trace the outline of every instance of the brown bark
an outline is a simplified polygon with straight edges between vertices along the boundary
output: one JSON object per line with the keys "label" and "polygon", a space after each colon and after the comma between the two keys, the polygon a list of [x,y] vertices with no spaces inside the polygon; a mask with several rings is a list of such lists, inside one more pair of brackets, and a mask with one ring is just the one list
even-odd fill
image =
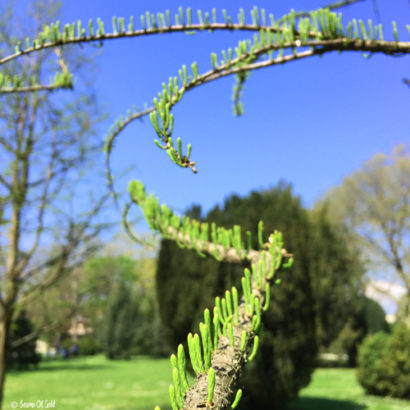
{"label": "brown bark", "polygon": [[[212,357],[211,367],[215,370],[215,388],[212,403],[207,403],[208,391],[208,378],[207,373],[202,374],[196,378],[194,385],[187,392],[184,405],[184,409],[229,409],[235,397],[238,386],[238,383],[250,352],[252,348],[255,334],[251,331],[252,327],[251,319],[245,311],[245,306],[243,302],[239,307],[239,313],[240,319],[238,324],[233,326],[234,340],[234,346],[231,346],[229,338],[222,335],[218,343],[218,348],[214,353]],[[249,334],[245,348],[242,352],[240,348],[241,342],[241,336],[243,329]]]}
{"label": "brown bark", "polygon": [[11,309],[7,306],[2,305],[0,309],[0,408],[2,408],[3,401],[4,397],[4,390],[6,374],[6,352],[9,333],[11,321],[12,313]]}

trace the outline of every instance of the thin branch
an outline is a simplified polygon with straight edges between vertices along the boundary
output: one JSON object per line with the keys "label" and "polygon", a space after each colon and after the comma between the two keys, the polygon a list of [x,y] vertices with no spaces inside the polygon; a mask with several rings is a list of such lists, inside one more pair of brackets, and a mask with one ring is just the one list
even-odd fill
{"label": "thin branch", "polygon": [[11,191],[11,186],[5,178],[0,174],[0,183],[6,187],[8,191]]}
{"label": "thin branch", "polygon": [[70,85],[60,85],[52,84],[50,85],[38,85],[26,86],[10,88],[1,88],[0,90],[0,94],[8,94],[23,93],[41,91],[47,91],[51,92],[62,89],[70,89],[73,87]]}
{"label": "thin branch", "polygon": [[[183,409],[229,409],[233,401],[237,387],[244,365],[253,358],[252,349],[258,342],[257,335],[260,329],[260,317],[262,306],[265,306],[265,298],[270,296],[270,286],[274,282],[275,273],[287,264],[292,256],[282,247],[282,243],[275,240],[275,234],[271,235],[268,242],[263,244],[261,250],[245,249],[240,243],[240,238],[232,242],[237,244],[236,248],[231,247],[228,242],[224,241],[224,246],[217,242],[210,242],[208,228],[200,233],[198,229],[199,222],[189,219],[182,223],[178,222],[179,227],[172,222],[173,216],[154,199],[147,197],[141,186],[134,185],[134,189],[131,193],[132,199],[141,206],[152,229],[157,230],[163,237],[175,241],[183,248],[194,249],[201,255],[213,256],[220,261],[237,264],[243,264],[246,260],[252,264],[252,277],[246,273],[242,281],[244,292],[248,289],[250,293],[242,295],[237,306],[234,301],[235,314],[231,313],[231,318],[222,320],[224,330],[222,335],[218,336],[219,325],[215,325],[215,331],[218,338],[217,346],[209,346],[213,351],[209,352],[210,366],[215,372],[215,388],[213,397],[209,399],[209,385],[207,368],[198,371],[194,384],[184,394]],[[232,333],[229,337],[225,327],[230,327]],[[254,312],[259,315],[259,319],[255,322]],[[192,226],[192,231],[187,230],[187,226]],[[249,288],[243,286],[245,282],[249,284]],[[207,344],[202,333],[203,342]],[[215,319],[221,313],[216,313]],[[204,356],[206,355],[204,346]]]}
{"label": "thin branch", "polygon": [[[255,50],[252,55],[258,57],[273,51],[288,49],[293,49],[311,46],[310,50],[260,62],[234,67],[251,56],[246,53],[239,58],[233,59],[229,64],[209,71],[199,76],[184,86],[180,88],[179,92],[183,93],[208,82],[230,75],[286,63],[300,59],[317,55],[322,55],[334,51],[354,51],[390,54],[394,55],[398,53],[410,53],[410,42],[398,42],[380,41],[376,43],[370,40],[351,39],[339,38],[339,39],[307,41],[303,43],[299,40],[284,44],[271,44],[265,47]],[[111,190],[113,190],[112,176],[109,159],[112,147],[116,138],[126,126],[136,119],[139,119],[154,111],[155,107],[150,107],[142,112],[136,113],[130,116],[120,124],[116,128],[112,133],[107,136],[106,163],[106,169],[108,181]],[[174,96],[171,107],[177,102]]]}
{"label": "thin branch", "polygon": [[[57,157],[56,138],[55,134],[52,144],[53,149],[52,150],[47,168],[46,175],[43,187],[43,191],[40,198],[40,204],[38,208],[37,227],[35,233],[34,240],[29,250],[26,252],[24,256],[20,261],[16,268],[16,275],[19,276],[20,274],[27,265],[29,261],[32,257],[38,246],[40,238],[41,233],[43,232],[44,226],[43,222],[45,210],[49,200],[50,200],[49,192],[49,188],[52,178],[53,173],[52,172]],[[29,184],[27,182],[27,190]]]}
{"label": "thin branch", "polygon": [[41,326],[41,330],[39,331],[34,331],[16,340],[11,343],[11,347],[14,348],[18,347],[35,339],[39,337],[44,333],[57,328],[61,325],[61,321],[67,319],[68,319],[73,316],[73,315],[77,310],[77,306],[72,306],[72,307],[63,319],[57,320],[47,325]]}
{"label": "thin branch", "polygon": [[[333,10],[345,7],[360,2],[367,1],[365,0],[344,0],[346,1],[341,1],[329,4],[322,7],[326,9]],[[294,13],[296,18],[310,17],[311,15],[311,11],[298,11]],[[278,20],[279,23],[284,21],[284,18],[282,18]]]}
{"label": "thin branch", "polygon": [[[99,35],[71,38],[64,41],[60,40],[53,42],[44,43],[41,47],[31,47],[0,59],[0,65],[4,64],[22,56],[30,54],[37,51],[53,48],[60,47],[71,44],[80,44],[98,42],[123,38],[128,38],[167,33],[173,33],[191,31],[200,31],[207,30],[214,31],[218,30],[229,31],[235,30],[242,31],[254,31],[258,32],[261,30],[275,32],[279,31],[281,32],[285,29],[276,27],[256,25],[242,25],[238,23],[218,23],[183,25],[173,25],[166,27],[155,29],[138,30],[119,33],[110,33]],[[312,33],[312,37],[316,37],[316,34]]]}

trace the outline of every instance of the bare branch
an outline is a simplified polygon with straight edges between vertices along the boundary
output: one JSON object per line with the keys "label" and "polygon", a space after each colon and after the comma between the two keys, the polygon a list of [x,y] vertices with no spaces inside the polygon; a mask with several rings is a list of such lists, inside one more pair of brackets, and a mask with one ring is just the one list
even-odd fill
{"label": "bare branch", "polygon": [[62,89],[69,89],[73,88],[69,85],[61,85],[51,84],[49,85],[37,85],[27,86],[12,88],[4,88],[0,89],[0,94],[5,94],[24,93],[40,91],[47,91],[51,92]]}

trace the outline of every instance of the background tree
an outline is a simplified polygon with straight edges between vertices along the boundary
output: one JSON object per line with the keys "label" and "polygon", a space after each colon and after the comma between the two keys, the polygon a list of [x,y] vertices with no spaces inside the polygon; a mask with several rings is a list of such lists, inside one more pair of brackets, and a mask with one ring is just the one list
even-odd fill
{"label": "background tree", "polygon": [[311,283],[312,290],[314,295],[316,325],[318,341],[321,349],[327,349],[336,338],[350,316],[356,311],[362,291],[362,283],[365,272],[364,266],[360,256],[360,251],[351,245],[352,235],[342,224],[334,224],[329,217],[329,210],[325,207],[319,209],[315,207],[309,213],[311,242],[310,247],[310,268],[313,273]]}
{"label": "background tree", "polygon": [[[275,188],[262,192],[252,192],[246,199],[234,195],[227,199],[222,210],[217,206],[202,220],[230,228],[235,223],[252,232],[254,242],[257,236],[256,230],[259,220],[263,220],[267,233],[276,228],[282,231],[289,251],[302,256],[283,277],[281,285],[272,292],[269,310],[264,315],[264,330],[261,336],[260,348],[262,352],[246,370],[244,380],[247,395],[242,404],[252,408],[263,408],[275,406],[282,407],[284,399],[295,396],[300,388],[306,385],[316,364],[316,355],[319,345],[329,345],[345,325],[349,312],[345,307],[355,300],[362,268],[347,246],[345,236],[329,223],[324,212],[311,215],[302,207],[300,199],[293,194],[290,185],[282,183]],[[233,285],[240,286],[240,273],[243,267],[202,258],[191,252],[179,249],[172,241],[162,240],[158,259],[157,282],[161,316],[168,329],[171,344],[175,345],[184,341],[187,333],[197,331],[196,327],[204,308],[212,306],[215,295],[221,294]],[[187,212],[192,218],[201,219],[201,212],[199,206],[194,206]]]}
{"label": "background tree", "polygon": [[[32,337],[40,337],[50,345],[56,347],[60,345],[63,336],[67,335],[70,328],[75,328],[78,316],[81,312],[81,302],[83,296],[79,285],[82,277],[83,266],[75,269],[68,274],[62,274],[53,284],[42,292],[42,296],[31,301],[28,315],[34,326]],[[14,343],[21,343],[30,338],[28,334],[27,337]]]}
{"label": "background tree", "polygon": [[396,316],[397,321],[406,323],[409,328],[410,326],[410,299],[407,295],[403,295],[401,299],[399,300],[398,305],[398,310]]}
{"label": "background tree", "polygon": [[107,304],[104,325],[103,337],[102,341],[104,351],[108,359],[122,358],[129,359],[130,357],[136,331],[141,320],[140,316],[140,312],[136,303],[132,298],[130,289],[126,287],[125,283],[120,282],[109,299]]}
{"label": "background tree", "polygon": [[[1,216],[0,231],[1,251],[0,274],[1,285],[0,302],[0,404],[3,396],[6,360],[6,349],[10,335],[10,328],[17,306],[26,307],[62,275],[72,272],[97,246],[95,239],[106,223],[97,217],[107,202],[107,195],[100,191],[89,192],[86,172],[101,150],[101,140],[97,136],[96,122],[101,118],[92,88],[84,88],[79,84],[79,94],[67,94],[63,97],[43,92],[6,94],[0,101],[0,201]],[[22,60],[13,62],[2,69],[2,77],[18,72],[25,79],[35,78],[40,81],[54,74],[52,63],[59,65],[63,73],[67,73],[68,65],[78,71],[81,79],[81,65],[90,63],[90,57],[79,50],[57,49],[47,52],[34,54]],[[43,24],[55,18],[58,7],[57,2],[33,2],[29,21],[20,26],[12,1],[1,5],[0,32],[0,54],[14,52],[17,39],[38,32]],[[69,80],[69,74],[62,74],[65,79]]]}
{"label": "background tree", "polygon": [[344,179],[343,183],[329,192],[325,200],[329,205],[329,211],[333,220],[345,223],[348,228],[356,233],[356,246],[362,250],[368,263],[368,269],[375,273],[381,271],[385,278],[387,273],[392,273],[391,279],[400,282],[406,289],[407,294],[410,295],[410,275],[409,270],[410,244],[408,239],[410,232],[410,157],[404,146],[397,146],[391,155],[378,154],[365,163],[363,167]]}
{"label": "background tree", "polygon": [[332,342],[330,348],[331,352],[348,354],[347,364],[352,367],[355,367],[357,363],[357,356],[359,348],[366,336],[374,334],[378,332],[389,332],[389,326],[386,320],[383,308],[375,301],[364,296],[358,296],[350,310],[348,309],[349,315],[338,335]]}
{"label": "background tree", "polygon": [[[146,354],[161,355],[169,351],[164,340],[162,327],[159,318],[154,280],[155,270],[155,259],[150,257],[144,257],[144,252],[139,252],[139,256],[136,260],[124,255],[114,256],[102,256],[93,258],[87,261],[83,270],[79,288],[81,299],[78,311],[86,318],[90,320],[90,326],[94,329],[96,341],[107,351],[108,332],[116,330],[118,326],[122,326],[120,330],[127,331],[127,326],[132,326],[133,340],[127,348],[128,354]],[[130,310],[134,315],[120,314],[121,309],[129,308],[116,300],[122,297],[128,298],[130,302]],[[120,319],[126,320],[123,325],[117,324]],[[131,317],[131,322],[126,321]]]}
{"label": "background tree", "polygon": [[13,342],[18,341],[27,336],[32,334],[34,330],[33,326],[28,317],[25,310],[20,310],[17,315],[11,326],[10,333],[10,337],[8,342],[6,359],[8,368],[21,369],[25,369],[32,365],[37,365],[42,357],[36,352],[36,338],[31,338],[28,342],[13,346]]}

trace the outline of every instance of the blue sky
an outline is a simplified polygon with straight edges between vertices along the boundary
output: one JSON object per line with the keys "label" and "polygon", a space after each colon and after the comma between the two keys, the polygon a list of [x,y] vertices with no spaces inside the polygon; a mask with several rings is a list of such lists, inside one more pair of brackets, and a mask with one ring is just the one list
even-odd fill
{"label": "blue sky", "polygon": [[[129,165],[134,166],[130,176],[143,181],[149,190],[176,210],[183,210],[193,203],[199,203],[206,212],[233,192],[244,196],[252,190],[266,189],[283,179],[293,184],[295,193],[301,196],[305,205],[309,207],[327,190],[355,170],[377,152],[391,152],[394,146],[410,140],[410,89],[402,83],[402,77],[410,77],[410,57],[396,58],[378,55],[365,60],[360,53],[335,53],[254,72],[245,86],[243,98],[245,115],[234,118],[231,101],[233,78],[225,78],[186,94],[175,110],[175,137],[180,136],[184,144],[193,143],[192,159],[197,161],[198,175],[175,166],[164,152],[154,145],[155,134],[148,119],[129,126],[118,140],[112,159],[114,172],[119,172]],[[101,129],[102,135],[112,122],[134,105],[142,108],[145,102],[151,105],[152,99],[161,89],[162,82],[175,75],[183,63],[189,67],[193,61],[198,61],[199,73],[210,69],[210,53],[235,46],[238,40],[246,38],[246,33],[205,32],[190,36],[183,34],[162,35],[107,42],[96,61],[98,66],[94,81],[101,100],[108,107],[109,119]],[[111,28],[111,16],[127,17],[134,14],[136,21],[148,10],[154,13],[168,9],[175,15],[179,6],[196,8],[207,10],[224,8],[235,16],[240,7],[244,8],[250,22],[250,11],[255,4],[279,17],[292,7],[297,10],[324,6],[327,1],[221,1],[183,0],[174,3],[162,1],[138,2],[127,0],[112,2],[70,0],[63,3],[63,22],[100,17]],[[385,28],[385,37],[391,37],[391,20],[396,20],[403,39],[409,39],[404,26],[410,22],[410,4],[405,0],[396,1],[378,0],[381,20]],[[351,18],[376,19],[371,0],[346,8],[343,13],[345,21]],[[120,190],[125,189],[128,178],[117,185]]]}

